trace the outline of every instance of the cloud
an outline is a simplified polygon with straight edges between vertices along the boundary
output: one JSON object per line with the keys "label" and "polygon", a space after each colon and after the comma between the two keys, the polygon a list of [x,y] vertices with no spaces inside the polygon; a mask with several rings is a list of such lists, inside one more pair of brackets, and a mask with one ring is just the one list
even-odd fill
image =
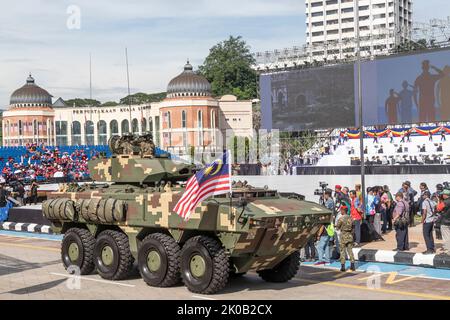
{"label": "cloud", "polygon": [[[99,100],[117,100],[127,94],[124,49],[129,47],[131,86],[133,92],[165,92],[168,81],[181,72],[184,62],[188,57],[195,66],[201,64],[213,45],[231,35],[242,35],[254,52],[285,48],[303,44],[305,39],[305,8],[303,0],[147,0],[57,0],[23,0],[9,3],[0,10],[1,27],[0,32],[0,89],[0,107],[7,106],[11,92],[24,84],[28,73],[32,72],[38,84],[58,98],[89,97],[89,53],[92,53],[94,97]],[[448,0],[428,0],[414,2],[414,11],[419,21],[427,21],[437,12],[445,12],[449,7]],[[81,15],[81,29],[67,29],[68,5],[78,5]]]}
{"label": "cloud", "polygon": [[[129,49],[131,82],[132,91],[153,92],[165,91],[168,81],[181,72],[186,59],[190,58],[195,67],[201,64],[213,45],[231,35],[242,35],[257,50],[293,44],[296,37],[291,37],[294,30],[300,40],[303,35],[301,18],[304,13],[304,5],[299,0],[276,0],[222,1],[214,0],[126,1],[112,0],[80,1],[24,0],[19,3],[13,2],[1,11],[0,48],[2,55],[0,62],[0,86],[5,89],[0,94],[0,106],[6,106],[11,92],[23,84],[29,72],[33,73],[37,83],[56,97],[71,98],[75,96],[86,98],[89,94],[89,53],[93,53],[93,87],[94,98],[104,101],[117,100],[127,94],[124,51],[125,46]],[[68,29],[66,25],[68,16],[67,7],[73,4],[79,6],[81,14],[81,29]]]}

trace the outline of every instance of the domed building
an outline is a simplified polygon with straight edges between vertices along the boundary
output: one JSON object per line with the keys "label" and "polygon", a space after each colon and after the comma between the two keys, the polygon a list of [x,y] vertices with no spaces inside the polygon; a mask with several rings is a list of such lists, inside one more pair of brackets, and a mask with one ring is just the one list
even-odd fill
{"label": "domed building", "polygon": [[24,145],[33,142],[51,144],[54,142],[54,111],[52,107],[52,95],[35,83],[35,79],[30,74],[26,80],[26,84],[13,92],[11,96],[8,111],[3,112],[3,145],[10,146]]}
{"label": "domed building", "polygon": [[186,153],[188,147],[202,148],[209,147],[213,149],[216,144],[217,134],[219,126],[219,115],[220,111],[218,101],[212,97],[211,90],[211,85],[206,78],[195,73],[191,64],[188,62],[184,67],[183,72],[170,81],[167,88],[167,97],[164,101],[160,103],[160,112],[162,120],[162,147],[168,149],[179,149],[180,153]]}
{"label": "domed building", "polygon": [[192,66],[188,61],[184,67],[184,71],[179,75],[170,81],[168,85],[167,92],[167,98],[188,97],[211,97],[211,85],[206,78],[202,76],[195,73]]}
{"label": "domed building", "polygon": [[8,110],[3,113],[3,146],[17,146],[29,143],[43,143],[49,145],[105,145],[112,135],[122,135],[130,132],[137,135],[146,132],[151,132],[157,145],[171,152],[181,155],[191,154],[193,148],[202,154],[222,150],[226,136],[252,136],[252,101],[238,101],[236,97],[229,95],[218,98],[213,97],[210,83],[206,78],[194,72],[192,65],[188,62],[181,73],[170,81],[167,87],[167,95],[164,101],[131,106],[127,105],[101,106],[95,107],[68,105],[60,98],[52,103],[52,95],[44,89],[38,86],[31,74],[26,80],[26,84],[12,93]]}

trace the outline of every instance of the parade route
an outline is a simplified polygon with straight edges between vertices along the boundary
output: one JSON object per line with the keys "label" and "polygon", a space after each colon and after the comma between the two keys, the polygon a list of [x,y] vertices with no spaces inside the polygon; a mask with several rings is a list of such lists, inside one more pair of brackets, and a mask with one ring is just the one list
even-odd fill
{"label": "parade route", "polygon": [[214,300],[218,299],[231,300],[245,300],[292,299],[296,300],[319,299],[419,299],[450,300],[450,270],[437,269],[378,263],[367,263],[359,262],[357,271],[341,273],[337,262],[324,267],[316,267],[309,263],[303,263],[297,275],[290,283],[275,284],[262,281],[254,272],[239,278],[232,278],[226,288],[218,294],[209,296],[194,294],[181,285],[170,288],[152,288],[147,286],[140,277],[136,269],[126,281],[114,282],[105,280],[96,274],[74,278],[66,272],[60,260],[60,243],[58,236],[26,234],[2,231],[0,235],[0,299],[134,299],[154,300],[165,299]]}

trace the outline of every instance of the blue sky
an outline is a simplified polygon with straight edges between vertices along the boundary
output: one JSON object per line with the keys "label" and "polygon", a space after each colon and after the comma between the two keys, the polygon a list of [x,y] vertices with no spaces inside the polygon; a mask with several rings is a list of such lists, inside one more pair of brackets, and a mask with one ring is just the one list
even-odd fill
{"label": "blue sky", "polygon": [[[117,100],[127,94],[124,48],[128,46],[132,92],[154,92],[165,91],[168,81],[180,72],[188,57],[196,68],[204,59],[213,45],[231,35],[241,35],[255,52],[302,45],[305,41],[305,8],[303,0],[189,0],[130,0],[126,1],[114,0],[21,0],[13,1],[0,0],[0,108],[7,108],[10,94],[24,83],[29,71],[33,74],[38,84],[45,88],[56,98],[89,97],[89,53],[92,52],[93,70],[93,97],[102,101]],[[432,18],[445,18],[444,13],[450,12],[450,2],[446,0],[414,0],[415,21],[427,21]],[[66,11],[71,4],[80,9],[80,29],[67,29],[67,21],[70,16]]]}

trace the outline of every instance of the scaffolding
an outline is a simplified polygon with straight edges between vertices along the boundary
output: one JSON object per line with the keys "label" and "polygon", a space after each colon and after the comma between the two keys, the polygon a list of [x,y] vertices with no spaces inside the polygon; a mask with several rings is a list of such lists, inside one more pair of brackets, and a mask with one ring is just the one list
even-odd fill
{"label": "scaffolding", "polygon": [[[356,49],[356,38],[344,38],[344,39],[325,42],[320,45],[306,45],[269,51],[253,53],[256,61],[254,68],[260,72],[281,70],[289,68],[307,67],[313,65],[328,65],[352,62],[356,59],[355,55]],[[414,42],[421,40],[426,40],[427,47],[434,48],[450,46],[450,16],[445,19],[433,19],[426,23],[418,22],[413,23],[410,29],[403,28],[396,30],[386,28],[380,29],[375,33],[361,37],[361,55],[363,59],[372,59],[378,56],[388,55],[398,53],[398,46],[402,43],[401,39],[406,35]]]}

